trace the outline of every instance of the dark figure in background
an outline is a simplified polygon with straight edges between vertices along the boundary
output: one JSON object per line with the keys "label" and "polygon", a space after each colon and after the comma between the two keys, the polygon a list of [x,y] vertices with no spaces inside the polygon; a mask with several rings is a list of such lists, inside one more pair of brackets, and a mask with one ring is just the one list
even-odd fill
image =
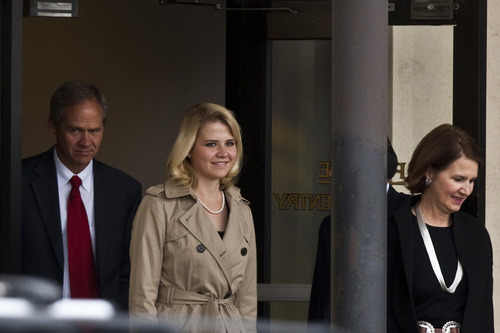
{"label": "dark figure in background", "polygon": [[[130,235],[134,216],[142,196],[141,184],[126,174],[94,159],[102,140],[107,111],[106,99],[95,85],[79,81],[62,83],[52,96],[48,123],[50,134],[56,145],[44,153],[22,160],[22,274],[52,279],[61,285],[63,298],[100,298],[108,300],[126,311],[128,302],[130,262],[129,255]],[[85,212],[80,211],[85,217],[82,224],[87,229],[74,231],[68,222],[72,209],[68,205],[72,185],[70,181],[76,174],[81,180],[81,185],[75,184],[73,192],[76,196],[80,192]],[[78,282],[70,277],[70,271],[79,273],[81,262],[68,257],[68,252],[76,251],[85,244],[87,250],[85,255],[88,259],[91,278]],[[92,285],[92,296],[77,293],[88,287],[90,280],[95,281]],[[68,229],[72,236],[75,241],[68,242]],[[88,238],[83,243],[84,235]]]}
{"label": "dark figure in background", "polygon": [[491,241],[484,224],[472,216],[460,211],[461,205],[472,192],[482,161],[478,148],[466,132],[450,124],[445,124],[435,128],[424,137],[417,146],[408,165],[407,188],[415,195],[409,203],[394,212],[388,221],[387,333],[405,333],[448,332],[453,333],[468,332],[494,333],[492,295],[493,289],[492,266],[493,262]]}
{"label": "dark figure in background", "polygon": [[[312,285],[309,309],[308,320],[310,324],[328,325],[330,321],[330,278],[331,244],[330,240],[331,230],[331,225],[330,214],[321,223],[319,230],[319,235],[316,261]],[[398,192],[387,182],[387,216],[389,216],[398,208],[409,202],[411,197],[406,194]],[[389,139],[388,138],[387,149],[387,180],[389,181],[396,174],[398,163],[398,159],[396,154]]]}

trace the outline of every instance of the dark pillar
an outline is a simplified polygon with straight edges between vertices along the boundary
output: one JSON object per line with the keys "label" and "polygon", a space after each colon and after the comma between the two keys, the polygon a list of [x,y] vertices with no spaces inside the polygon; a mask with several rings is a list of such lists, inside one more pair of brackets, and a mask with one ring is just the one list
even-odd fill
{"label": "dark pillar", "polygon": [[0,5],[0,29],[2,38],[0,42],[1,73],[0,78],[0,117],[0,216],[0,273],[18,273],[20,269],[20,229],[21,173],[21,79],[22,57],[22,9],[23,1],[15,0],[3,0]]}
{"label": "dark pillar", "polygon": [[388,19],[387,0],[358,1],[332,0],[332,62],[333,66],[332,93],[332,260],[332,330],[338,332],[386,332],[386,154],[388,107]]}

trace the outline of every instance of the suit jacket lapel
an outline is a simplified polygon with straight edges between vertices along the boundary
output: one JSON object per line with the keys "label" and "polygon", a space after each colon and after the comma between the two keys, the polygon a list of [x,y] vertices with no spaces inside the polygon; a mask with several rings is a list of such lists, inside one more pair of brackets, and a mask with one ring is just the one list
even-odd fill
{"label": "suit jacket lapel", "polygon": [[96,262],[98,269],[98,275],[103,266],[107,262],[106,258],[109,246],[116,246],[116,244],[111,244],[108,240],[107,236],[113,232],[113,223],[106,223],[107,217],[113,214],[113,198],[112,193],[109,193],[110,185],[107,184],[109,180],[103,172],[100,162],[94,159],[93,164],[94,190],[94,221],[95,235],[96,257]]}
{"label": "suit jacket lapel", "polygon": [[455,244],[460,261],[463,267],[465,272],[469,271],[470,267],[474,267],[477,260],[475,257],[477,255],[477,251],[474,250],[474,242],[471,242],[472,231],[468,230],[466,223],[463,221],[460,213],[456,213],[452,215],[454,219],[453,224],[453,231]]}
{"label": "suit jacket lapel", "polygon": [[387,216],[389,216],[396,210],[397,206],[397,197],[398,195],[396,190],[390,184],[387,194]]}
{"label": "suit jacket lapel", "polygon": [[39,178],[31,183],[38,207],[50,241],[61,269],[63,269],[64,265],[63,244],[61,224],[57,178],[55,163],[53,159],[53,148],[46,153],[35,168],[34,172],[38,174]]}
{"label": "suit jacket lapel", "polygon": [[410,210],[405,209],[403,210],[398,210],[395,214],[396,219],[397,223],[401,249],[401,253],[403,258],[404,267],[406,278],[408,282],[408,286],[411,293],[412,287],[414,250],[415,237],[417,237],[414,232],[413,218]]}

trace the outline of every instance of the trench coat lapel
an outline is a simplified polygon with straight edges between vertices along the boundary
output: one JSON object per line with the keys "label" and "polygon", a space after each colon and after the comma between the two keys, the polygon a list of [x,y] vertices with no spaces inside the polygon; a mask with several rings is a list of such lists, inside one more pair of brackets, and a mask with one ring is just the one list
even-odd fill
{"label": "trench coat lapel", "polygon": [[[235,193],[231,191],[231,194],[228,193],[228,203],[230,206],[230,214],[223,242],[227,250],[227,253],[225,257],[225,262],[232,260],[233,262],[227,264],[234,266],[234,260],[240,260],[243,255],[243,248],[245,248],[248,254],[250,249],[249,246],[248,239],[245,240],[245,235],[247,235],[248,229],[248,225],[243,218],[242,213],[243,209],[236,207],[239,205],[246,205],[241,200],[239,193]],[[235,279],[232,278],[228,280],[233,293],[238,287]],[[235,252],[237,257],[234,256]],[[234,259],[239,257],[240,259]]]}
{"label": "trench coat lapel", "polygon": [[230,268],[227,265],[224,259],[224,255],[226,252],[226,248],[222,240],[215,229],[211,224],[212,223],[200,204],[195,204],[190,208],[189,208],[185,214],[181,216],[180,221],[189,232],[211,253],[223,272],[228,282],[233,280]]}
{"label": "trench coat lapel", "polygon": [[224,240],[221,239],[217,232],[213,227],[209,218],[201,205],[196,202],[196,198],[192,189],[188,189],[177,187],[167,180],[165,187],[167,197],[185,197],[181,201],[182,209],[186,212],[178,219],[183,225],[212,255],[223,272],[232,290],[235,290],[230,282],[234,281],[231,269],[232,265],[229,253],[236,251],[240,252],[241,241],[247,231],[247,227],[245,223],[241,223],[241,210],[236,208],[240,203],[241,197],[238,189],[232,187],[226,190],[226,196],[230,210],[229,219],[224,238]]}
{"label": "trench coat lapel", "polygon": [[230,209],[229,221],[228,222],[223,242],[228,252],[232,253],[235,251],[241,252],[242,240],[247,232],[248,225],[242,221],[244,219],[241,215],[243,209],[237,209],[237,207],[240,203],[239,200],[239,193],[235,192],[232,188],[227,191],[228,205]]}
{"label": "trench coat lapel", "polygon": [[[225,242],[220,237],[216,230],[212,226],[210,219],[204,211],[202,206],[198,204],[194,204],[180,219],[180,221],[189,232],[210,252],[222,271],[229,285],[233,288],[230,281],[234,281],[230,264],[227,260],[227,251],[228,249]],[[230,216],[228,225],[230,224],[233,217]],[[233,238],[230,234],[226,238]],[[233,244],[230,240],[229,245]],[[230,229],[226,232],[231,232]]]}
{"label": "trench coat lapel", "polygon": [[57,178],[55,163],[53,159],[53,151],[51,148],[43,157],[33,171],[38,174],[39,178],[32,182],[32,187],[37,205],[41,214],[42,220],[48,235],[59,265],[63,270],[64,264],[63,245],[61,224]]}
{"label": "trench coat lapel", "polygon": [[198,204],[194,204],[180,219],[180,221],[188,231],[192,234],[212,253],[217,256],[222,256],[226,250],[218,233],[213,227],[209,218],[204,211],[202,206]]}

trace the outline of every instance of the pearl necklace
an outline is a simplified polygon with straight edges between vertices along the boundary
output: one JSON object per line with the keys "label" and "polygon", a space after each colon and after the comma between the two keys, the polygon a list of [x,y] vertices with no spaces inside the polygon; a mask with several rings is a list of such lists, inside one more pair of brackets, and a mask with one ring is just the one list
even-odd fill
{"label": "pearl necklace", "polygon": [[212,210],[205,205],[200,199],[199,197],[198,200],[200,203],[209,213],[214,214],[219,214],[224,210],[225,204],[225,196],[224,191],[221,190],[222,198],[222,205],[220,209],[216,211]]}

